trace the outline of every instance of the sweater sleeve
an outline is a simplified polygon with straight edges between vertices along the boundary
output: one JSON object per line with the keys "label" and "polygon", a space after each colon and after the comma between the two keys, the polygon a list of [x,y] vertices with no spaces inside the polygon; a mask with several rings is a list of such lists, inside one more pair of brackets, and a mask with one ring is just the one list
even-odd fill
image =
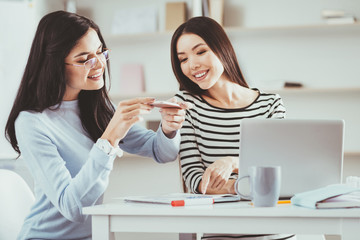
{"label": "sweater sleeve", "polygon": [[180,136],[179,130],[176,134],[172,139],[167,138],[164,134],[160,125],[157,132],[147,129],[136,124],[129,130],[129,132],[125,137],[120,143],[120,148],[127,152],[153,158],[160,163],[164,163],[176,160],[179,152]]}
{"label": "sweater sleeve", "polygon": [[[180,162],[182,174],[186,186],[192,193],[198,193],[198,186],[201,180],[206,168],[202,160],[200,151],[199,150],[196,139],[196,133],[192,124],[191,109],[186,111],[185,121],[184,122],[181,131],[180,156]],[[175,96],[178,100],[183,101],[189,102],[194,104],[193,100],[188,98],[181,90]]]}
{"label": "sweater sleeve", "polygon": [[39,186],[46,196],[64,217],[73,222],[83,222],[87,216],[82,215],[82,208],[88,206],[95,205],[104,193],[108,183],[109,175],[113,165],[114,157],[110,157],[95,146],[93,146],[86,161],[76,176],[72,177],[64,160],[57,150],[57,146],[53,143],[50,136],[51,134],[43,125],[41,121],[32,114],[22,112],[19,116],[15,123],[17,140],[21,153],[35,180],[35,184]]}
{"label": "sweater sleeve", "polygon": [[273,118],[282,119],[286,117],[286,110],[283,103],[282,98],[279,96],[281,95],[276,94],[275,97],[274,101],[271,106],[270,109],[269,113],[268,118]]}
{"label": "sweater sleeve", "polygon": [[200,182],[204,173],[206,168],[203,162],[202,163],[201,155],[197,146],[194,128],[192,127],[190,115],[187,112],[186,116],[185,121],[181,130],[180,156],[180,161],[182,173],[183,178],[186,186],[194,193],[199,193],[197,190]]}

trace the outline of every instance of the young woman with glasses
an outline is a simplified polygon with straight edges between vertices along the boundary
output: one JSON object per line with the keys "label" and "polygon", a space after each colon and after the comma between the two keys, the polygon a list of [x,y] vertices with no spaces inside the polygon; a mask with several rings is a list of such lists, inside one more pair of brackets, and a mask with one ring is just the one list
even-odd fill
{"label": "young woman with glasses", "polygon": [[175,160],[178,154],[180,138],[178,129],[181,127],[188,104],[180,103],[181,109],[162,108],[162,120],[157,133],[135,124],[142,119],[142,115],[149,113],[152,109],[153,98],[140,98],[122,101],[116,107],[110,102],[106,88],[105,69],[109,72],[109,51],[97,25],[89,19],[72,13],[57,11],[44,16],[38,26],[21,83],[6,126],[6,135],[12,146],[22,156],[34,179],[35,202],[25,220],[18,239],[91,239],[91,218],[82,214],[82,208],[101,203],[107,186],[115,157],[121,156],[123,151],[153,158],[158,162],[163,163]]}

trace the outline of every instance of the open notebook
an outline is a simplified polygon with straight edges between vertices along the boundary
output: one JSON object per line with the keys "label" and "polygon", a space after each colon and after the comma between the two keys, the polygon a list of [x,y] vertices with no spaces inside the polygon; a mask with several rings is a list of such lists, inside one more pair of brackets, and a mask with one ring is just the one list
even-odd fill
{"label": "open notebook", "polygon": [[240,197],[236,195],[227,194],[213,195],[193,194],[189,193],[173,193],[169,194],[149,196],[131,196],[122,198],[126,201],[131,202],[149,203],[156,204],[170,204],[173,206],[182,206],[187,205],[186,202],[190,205],[200,205],[217,203],[226,202],[230,202],[239,201]]}

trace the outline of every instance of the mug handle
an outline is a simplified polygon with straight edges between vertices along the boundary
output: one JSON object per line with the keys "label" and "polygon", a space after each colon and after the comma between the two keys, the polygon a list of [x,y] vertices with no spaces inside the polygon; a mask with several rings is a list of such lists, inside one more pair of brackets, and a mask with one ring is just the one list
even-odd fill
{"label": "mug handle", "polygon": [[243,176],[237,179],[234,186],[236,192],[241,198],[249,200],[252,200],[252,197],[249,195],[245,195],[241,194],[239,190],[238,189],[238,184],[241,179],[248,178],[250,179],[250,176],[248,175],[244,176]]}

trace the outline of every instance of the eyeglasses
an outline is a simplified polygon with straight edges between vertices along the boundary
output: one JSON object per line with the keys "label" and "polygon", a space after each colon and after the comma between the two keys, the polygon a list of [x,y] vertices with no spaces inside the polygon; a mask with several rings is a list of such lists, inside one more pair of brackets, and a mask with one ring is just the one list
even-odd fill
{"label": "eyeglasses", "polygon": [[109,50],[111,49],[104,49],[104,51],[100,53],[97,53],[97,57],[92,58],[88,60],[81,64],[74,64],[66,63],[64,64],[75,66],[81,67],[85,67],[85,69],[89,70],[95,68],[97,64],[99,59],[105,64],[106,62],[109,58]]}

